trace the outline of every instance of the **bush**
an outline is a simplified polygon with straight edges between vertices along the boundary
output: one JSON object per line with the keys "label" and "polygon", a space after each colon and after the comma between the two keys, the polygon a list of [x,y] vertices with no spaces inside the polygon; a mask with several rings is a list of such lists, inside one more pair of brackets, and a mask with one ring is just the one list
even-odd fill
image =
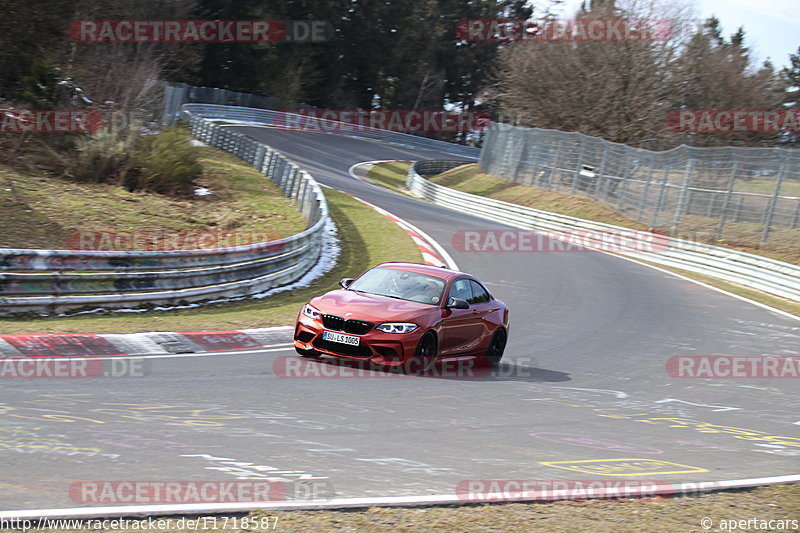
{"label": "bush", "polygon": [[197,150],[191,143],[191,139],[186,132],[178,128],[172,127],[157,135],[146,137],[142,140],[140,147],[134,155],[133,160],[138,169],[138,183],[136,188],[163,194],[182,195],[190,194],[193,189],[192,180],[200,174],[202,167],[198,161]]}
{"label": "bush", "polygon": [[131,190],[135,190],[138,173],[131,155],[136,149],[139,139],[137,134],[138,128],[105,128],[97,132],[89,135],[81,135],[76,142],[74,150],[66,165],[65,172],[68,176],[79,182],[98,182],[119,184]]}
{"label": "bush", "polygon": [[42,140],[30,135],[0,135],[0,160],[29,172],[63,176],[76,182],[105,183],[121,186],[131,192],[139,190],[162,194],[181,196],[191,195],[193,191],[192,181],[202,172],[197,150],[191,143],[191,138],[183,128],[171,127],[156,135],[142,136],[138,133],[142,130],[140,124],[131,124],[126,127],[107,127],[92,134],[54,134]]}

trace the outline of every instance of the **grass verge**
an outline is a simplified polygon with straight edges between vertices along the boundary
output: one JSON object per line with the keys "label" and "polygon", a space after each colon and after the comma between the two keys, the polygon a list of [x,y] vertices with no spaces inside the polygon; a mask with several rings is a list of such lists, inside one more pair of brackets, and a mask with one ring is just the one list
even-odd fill
{"label": "grass verge", "polygon": [[622,226],[638,230],[647,230],[647,226],[629,219],[610,208],[586,197],[553,192],[534,187],[518,184],[480,172],[475,164],[460,166],[434,177],[430,181],[446,187],[477,195],[484,196],[507,202],[594,221]]}
{"label": "grass verge", "polygon": [[[232,236],[244,245],[248,237],[267,234],[273,239],[288,236],[304,230],[306,222],[293,204],[271,180],[267,180],[258,172],[234,156],[212,147],[198,147],[198,154],[204,171],[195,182],[211,191],[210,195],[179,198],[141,192],[129,192],[122,187],[100,183],[77,183],[64,179],[26,175],[0,164],[0,208],[3,212],[4,223],[0,227],[0,246],[7,248],[31,248],[68,249],[74,242],[69,239],[80,231],[89,232],[94,231],[156,235],[173,235],[179,232],[211,232]],[[207,241],[209,248],[215,244],[211,239]]]}
{"label": "grass verge", "polygon": [[228,330],[292,324],[301,305],[314,296],[338,287],[338,280],[344,277],[351,277],[378,263],[388,261],[407,261],[420,262],[421,257],[417,247],[405,232],[388,219],[367,206],[338,191],[325,189],[331,214],[337,225],[341,251],[337,265],[334,269],[305,288],[280,293],[262,300],[250,300],[221,304],[214,304],[195,309],[159,312],[135,313],[115,313],[29,320],[0,319],[0,334],[130,333],[152,331],[199,331]]}
{"label": "grass verge", "polygon": [[398,193],[408,195],[409,191],[405,187],[407,175],[412,162],[396,161],[375,164],[367,174],[366,178],[370,181]]}
{"label": "grass verge", "polygon": [[[515,184],[477,171],[476,165],[464,165],[434,177],[431,181],[447,187],[477,195],[489,197],[538,209],[639,230],[647,230],[646,226],[629,219],[610,209],[588,198],[557,193],[533,187]],[[795,315],[800,316],[800,304],[740,285],[724,281],[708,276],[646,261],[641,262],[665,269]],[[397,191],[409,194],[404,184],[410,163],[389,162],[376,164],[367,175],[369,180]],[[744,249],[744,251],[773,257],[777,259],[794,263],[800,263],[800,250],[792,250],[791,253],[766,254],[754,249]]]}

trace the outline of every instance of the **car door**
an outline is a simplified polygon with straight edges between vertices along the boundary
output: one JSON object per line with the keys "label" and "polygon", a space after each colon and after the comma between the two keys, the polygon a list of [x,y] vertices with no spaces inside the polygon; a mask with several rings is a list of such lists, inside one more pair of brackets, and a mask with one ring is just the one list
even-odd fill
{"label": "car door", "polygon": [[470,302],[473,315],[479,320],[479,326],[475,331],[475,337],[471,346],[472,349],[482,346],[488,346],[489,339],[493,333],[493,329],[486,320],[486,316],[495,311],[499,308],[486,289],[481,284],[474,280],[470,281],[473,296]]}
{"label": "car door", "polygon": [[[443,309],[439,342],[439,355],[446,356],[469,352],[474,343],[475,339],[481,335],[482,321],[476,308],[471,305],[469,309]],[[452,283],[448,296],[464,300],[468,303],[474,300],[470,278],[459,278]]]}

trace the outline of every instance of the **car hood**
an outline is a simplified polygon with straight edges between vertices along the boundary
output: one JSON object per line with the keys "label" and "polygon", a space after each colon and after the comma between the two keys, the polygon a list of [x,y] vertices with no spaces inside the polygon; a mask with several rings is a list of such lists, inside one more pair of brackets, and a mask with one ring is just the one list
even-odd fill
{"label": "car hood", "polygon": [[310,304],[324,314],[332,314],[344,317],[346,313],[353,313],[348,318],[364,320],[379,323],[392,321],[396,322],[411,321],[420,316],[439,312],[439,307],[425,304],[348,290],[334,290],[312,300]]}

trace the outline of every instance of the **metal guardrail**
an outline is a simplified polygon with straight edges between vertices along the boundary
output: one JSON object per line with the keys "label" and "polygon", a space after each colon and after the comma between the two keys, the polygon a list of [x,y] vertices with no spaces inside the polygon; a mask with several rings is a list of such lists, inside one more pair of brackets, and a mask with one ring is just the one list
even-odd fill
{"label": "metal guardrail", "polygon": [[173,125],[181,113],[181,105],[188,103],[200,103],[241,106],[266,109],[280,109],[284,108],[297,109],[317,109],[313,106],[295,102],[288,102],[283,99],[217,88],[201,86],[194,86],[183,83],[169,82],[162,82],[164,93],[163,98],[162,125]]}
{"label": "metal guardrail", "polygon": [[327,203],[320,187],[311,176],[274,150],[254,140],[189,113],[192,134],[202,141],[238,156],[272,179],[288,197],[292,199],[308,221],[308,229],[285,239],[226,248],[179,251],[131,251],[125,252],[11,249],[0,249],[0,316],[29,313],[47,315],[79,310],[128,307],[149,307],[186,304],[206,300],[248,296],[298,280],[316,264],[321,254],[323,237],[328,218]]}
{"label": "metal guardrail", "polygon": [[[706,275],[743,285],[796,301],[800,301],[800,266],[795,265],[756,255],[666,236],[658,235],[659,249],[650,253],[635,250],[619,252],[627,256]],[[408,189],[414,194],[438,205],[464,211],[466,207],[471,214],[512,226],[542,232],[558,236],[579,232],[583,235],[595,235],[588,240],[590,247],[602,249],[604,243],[602,234],[632,232],[629,229],[558,214],[454,190],[428,181],[424,176],[444,171],[464,163],[456,161],[422,161],[411,166],[406,183]]]}
{"label": "metal guardrail", "polygon": [[247,122],[278,127],[285,127],[287,123],[292,123],[294,118],[306,125],[313,123],[320,132],[349,136],[394,144],[442,153],[472,159],[478,159],[481,152],[479,148],[450,143],[409,134],[373,128],[361,128],[353,124],[291,113],[282,111],[234,106],[189,103],[181,106],[182,112],[209,119],[228,120]]}

